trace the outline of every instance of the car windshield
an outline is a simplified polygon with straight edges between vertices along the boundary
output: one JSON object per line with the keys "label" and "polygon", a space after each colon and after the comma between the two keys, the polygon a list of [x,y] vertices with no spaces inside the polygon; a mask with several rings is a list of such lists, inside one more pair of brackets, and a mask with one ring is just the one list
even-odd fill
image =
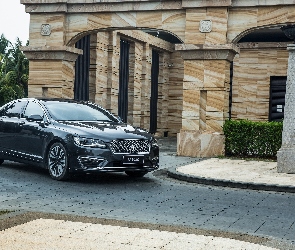
{"label": "car windshield", "polygon": [[46,101],[44,103],[53,119],[61,121],[116,121],[114,120],[116,119],[106,112],[102,110],[101,110],[97,107],[81,103],[62,102],[52,101]]}

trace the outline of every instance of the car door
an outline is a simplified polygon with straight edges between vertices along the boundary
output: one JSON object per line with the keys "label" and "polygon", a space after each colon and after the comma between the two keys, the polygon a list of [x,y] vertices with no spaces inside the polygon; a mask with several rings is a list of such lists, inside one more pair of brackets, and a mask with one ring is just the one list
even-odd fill
{"label": "car door", "polygon": [[[43,110],[37,102],[38,101],[29,101],[26,107],[22,116],[22,124],[20,134],[21,138],[22,137],[21,151],[26,154],[27,157],[30,157],[29,160],[36,161],[38,162],[42,160],[43,155],[46,145],[46,138],[48,138],[48,134],[46,131],[45,115]],[[44,120],[40,120],[36,119],[37,115]]]}
{"label": "car door", "polygon": [[19,136],[20,130],[21,132],[21,121],[20,116],[24,107],[27,101],[23,101],[17,100],[8,104],[5,108],[1,110],[0,115],[0,148],[6,156],[7,155],[11,155],[11,156],[15,155],[17,156],[20,149],[21,138]]}

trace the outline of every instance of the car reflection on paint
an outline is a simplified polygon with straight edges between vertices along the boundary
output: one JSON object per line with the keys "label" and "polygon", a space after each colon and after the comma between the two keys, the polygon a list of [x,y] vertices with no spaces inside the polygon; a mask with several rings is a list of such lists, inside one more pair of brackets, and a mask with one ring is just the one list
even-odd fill
{"label": "car reflection on paint", "polygon": [[5,160],[33,164],[48,169],[50,176],[56,180],[66,180],[74,173],[115,172],[123,172],[133,177],[143,177],[146,173],[158,169],[159,159],[159,148],[155,139],[152,135],[143,130],[124,123],[108,111],[93,103],[63,99],[47,99],[23,98],[8,103],[0,108],[0,165]]}

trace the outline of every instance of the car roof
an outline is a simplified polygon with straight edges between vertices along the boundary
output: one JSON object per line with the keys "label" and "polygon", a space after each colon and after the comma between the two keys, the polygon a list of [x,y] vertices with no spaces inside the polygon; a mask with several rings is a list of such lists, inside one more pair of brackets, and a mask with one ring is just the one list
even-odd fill
{"label": "car roof", "polygon": [[27,101],[35,101],[33,100],[42,101],[49,101],[66,102],[83,103],[89,103],[89,101],[78,100],[63,98],[55,98],[47,97],[49,98],[45,97],[31,97],[27,98],[22,98],[17,100],[22,101],[22,100]]}

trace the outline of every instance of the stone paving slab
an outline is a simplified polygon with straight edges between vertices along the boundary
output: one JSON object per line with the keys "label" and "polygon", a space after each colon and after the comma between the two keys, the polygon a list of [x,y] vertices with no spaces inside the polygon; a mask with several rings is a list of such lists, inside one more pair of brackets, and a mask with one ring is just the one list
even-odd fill
{"label": "stone paving slab", "polygon": [[57,249],[96,249],[113,250],[118,249],[122,250],[129,249],[165,249],[169,250],[186,249],[198,249],[202,250],[223,249],[237,249],[266,250],[277,249],[261,245],[227,238],[199,235],[164,231],[117,226],[96,224],[49,219],[44,219],[40,218],[35,220],[0,231],[0,243],[1,249],[12,250]]}
{"label": "stone paving slab", "polygon": [[270,161],[255,161],[241,160],[218,158],[201,159],[200,161],[168,170],[168,175],[170,172],[170,176],[190,181],[204,184],[228,186],[246,188],[262,189],[266,190],[281,191],[295,192],[295,174],[277,173],[277,163]]}

